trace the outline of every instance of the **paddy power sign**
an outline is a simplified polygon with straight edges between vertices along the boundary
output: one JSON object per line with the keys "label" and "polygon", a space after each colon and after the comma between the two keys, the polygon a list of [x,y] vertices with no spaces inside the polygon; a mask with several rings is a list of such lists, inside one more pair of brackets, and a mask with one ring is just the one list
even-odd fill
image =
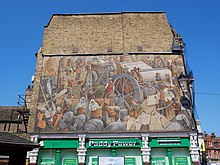
{"label": "paddy power sign", "polygon": [[96,140],[89,140],[87,144],[87,147],[90,148],[122,148],[137,147],[141,147],[141,140],[139,139],[119,139],[115,140],[111,139],[102,140],[98,140],[94,139]]}

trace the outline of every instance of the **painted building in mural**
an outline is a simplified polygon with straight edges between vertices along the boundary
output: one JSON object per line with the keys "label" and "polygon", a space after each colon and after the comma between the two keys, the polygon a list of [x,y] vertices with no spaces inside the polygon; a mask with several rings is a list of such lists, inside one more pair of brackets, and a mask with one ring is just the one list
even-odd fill
{"label": "painted building in mural", "polygon": [[40,143],[41,147],[30,153],[32,164],[43,164],[47,163],[56,164],[77,164],[100,165],[115,164],[119,165],[130,164],[196,164],[200,163],[198,136],[194,117],[192,75],[186,70],[184,52],[184,44],[181,37],[170,25],[164,12],[130,12],[126,13],[84,14],[69,14],[53,15],[48,25],[44,27],[44,36],[41,48],[36,55],[37,61],[30,106],[31,112],[29,130],[32,134],[32,138]]}

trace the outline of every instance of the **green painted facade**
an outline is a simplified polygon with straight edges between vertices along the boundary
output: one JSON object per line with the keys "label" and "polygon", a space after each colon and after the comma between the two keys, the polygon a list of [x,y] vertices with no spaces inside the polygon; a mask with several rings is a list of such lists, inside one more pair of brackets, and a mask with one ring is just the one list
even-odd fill
{"label": "green painted facade", "polygon": [[76,165],[78,164],[77,159],[77,155],[76,150],[79,146],[79,141],[77,140],[69,140],[65,139],[67,140],[43,140],[43,144],[45,144],[41,147],[40,148],[40,152],[38,160],[38,165]]}
{"label": "green painted facade", "polygon": [[154,165],[191,165],[192,163],[189,153],[189,151],[190,143],[189,138],[185,138],[184,137],[180,138],[153,138],[149,140],[149,145],[151,149],[151,164]]}
{"label": "green painted facade", "polygon": [[79,141],[77,140],[45,140],[43,141],[44,143],[44,147],[42,148],[78,148],[79,146]]}
{"label": "green painted facade", "polygon": [[[86,139],[85,147],[87,148],[86,157],[86,165],[98,165],[99,160],[99,156],[104,157],[124,157],[125,165],[131,165],[142,164],[142,158],[141,154],[142,140],[138,138],[123,138],[118,139]],[[189,151],[190,142],[188,138],[182,137],[184,138],[149,138],[149,146],[151,149],[151,156],[150,160],[152,165],[157,165],[158,163],[161,165],[192,165],[188,149]],[[51,140],[47,139],[43,141],[44,146],[40,147],[40,151],[39,156],[38,165],[42,165],[46,164],[53,165],[78,165],[77,152],[77,148],[79,148],[79,140],[68,140],[70,139],[60,140],[61,139]]]}
{"label": "green painted facade", "polygon": [[150,139],[149,144],[150,147],[166,147],[164,148],[169,147],[188,147],[190,146],[190,142],[188,138],[156,138],[154,139]]}

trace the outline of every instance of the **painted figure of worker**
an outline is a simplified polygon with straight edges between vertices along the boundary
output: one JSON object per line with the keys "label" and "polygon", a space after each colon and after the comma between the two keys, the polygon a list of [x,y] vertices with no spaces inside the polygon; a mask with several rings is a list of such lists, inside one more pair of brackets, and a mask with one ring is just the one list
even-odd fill
{"label": "painted figure of worker", "polygon": [[89,112],[90,110],[91,116],[88,118],[92,118],[99,119],[102,117],[102,112],[100,107],[98,103],[93,99],[90,101],[89,107],[88,105]]}
{"label": "painted figure of worker", "polygon": [[78,103],[76,104],[75,109],[75,113],[78,114],[82,114],[86,113],[87,107],[87,102],[85,98],[86,97],[81,97]]}
{"label": "painted figure of worker", "polygon": [[99,109],[99,106],[97,102],[96,102],[93,98],[90,102],[88,107],[91,112],[96,110]]}
{"label": "painted figure of worker", "polygon": [[44,131],[46,127],[46,118],[45,113],[46,109],[44,106],[42,109],[38,109],[37,120],[38,118],[37,126],[39,130],[40,131]]}
{"label": "painted figure of worker", "polygon": [[132,105],[131,106],[131,110],[129,112],[129,116],[132,117],[137,118],[139,114],[141,114],[143,112],[143,108],[141,104],[140,105],[136,99],[132,99],[131,103]]}
{"label": "painted figure of worker", "polygon": [[63,114],[61,108],[62,107],[57,107],[56,112],[56,113],[53,117],[53,122],[52,120],[51,124],[53,128],[52,129],[53,131],[57,131],[58,126],[59,122],[60,119],[61,121]]}
{"label": "painted figure of worker", "polygon": [[108,98],[109,98],[110,95],[114,93],[114,88],[115,90],[114,83],[112,80],[112,78],[108,78],[108,81],[105,87],[105,96],[103,97]]}

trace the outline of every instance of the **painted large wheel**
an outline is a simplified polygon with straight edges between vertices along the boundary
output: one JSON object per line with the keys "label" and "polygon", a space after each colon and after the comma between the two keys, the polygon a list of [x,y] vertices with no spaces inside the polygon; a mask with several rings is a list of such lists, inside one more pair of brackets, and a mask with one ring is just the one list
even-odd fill
{"label": "painted large wheel", "polygon": [[131,108],[130,102],[132,98],[134,98],[139,102],[141,102],[143,97],[143,95],[141,91],[140,87],[136,79],[130,75],[128,74],[121,74],[113,76],[113,79],[115,87],[115,94],[119,97],[123,98],[124,103],[127,108]]}

